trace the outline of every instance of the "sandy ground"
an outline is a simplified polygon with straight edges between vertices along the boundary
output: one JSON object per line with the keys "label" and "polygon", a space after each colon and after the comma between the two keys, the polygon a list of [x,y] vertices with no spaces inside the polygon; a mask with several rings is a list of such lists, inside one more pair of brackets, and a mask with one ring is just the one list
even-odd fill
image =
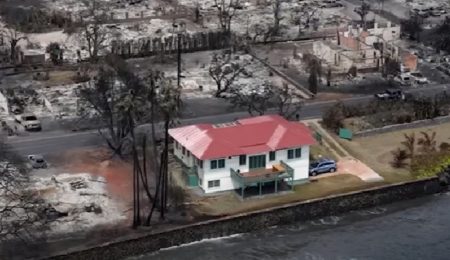
{"label": "sandy ground", "polygon": [[450,123],[445,123],[447,124],[398,131],[367,137],[353,139],[352,141],[340,140],[338,141],[346,148],[357,158],[365,162],[378,173],[384,177],[386,181],[393,182],[412,179],[413,178],[409,173],[407,169],[396,169],[392,167],[390,163],[392,160],[392,151],[402,146],[400,144],[404,139],[404,134],[415,133],[416,139],[420,137],[420,131],[434,131],[437,133],[436,140],[438,145],[442,142],[450,142]]}

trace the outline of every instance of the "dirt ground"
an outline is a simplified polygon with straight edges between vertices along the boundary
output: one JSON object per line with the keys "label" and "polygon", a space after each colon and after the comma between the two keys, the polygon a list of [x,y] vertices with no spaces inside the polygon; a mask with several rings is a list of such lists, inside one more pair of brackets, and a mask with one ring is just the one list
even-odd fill
{"label": "dirt ground", "polygon": [[42,82],[47,86],[52,86],[65,85],[72,84],[74,83],[73,78],[76,74],[76,72],[74,71],[51,71],[49,75],[49,80]]}
{"label": "dirt ground", "polygon": [[132,188],[132,165],[121,160],[116,159],[112,159],[108,150],[104,149],[89,150],[87,149],[78,149],[76,150],[68,151],[54,158],[51,158],[52,161],[59,162],[55,165],[60,173],[89,173],[95,176],[100,176],[106,179],[109,195],[120,202],[123,203],[125,211],[132,211],[132,201],[133,197]]}
{"label": "dirt ground", "polygon": [[392,151],[393,151],[401,147],[401,143],[404,139],[404,134],[415,133],[416,139],[420,137],[420,131],[434,131],[437,133],[436,140],[438,145],[442,142],[450,142],[450,123],[444,124],[392,132],[368,137],[358,138],[349,141],[341,139],[339,141],[353,156],[365,162],[378,173],[385,178],[386,181],[390,183],[409,180],[413,178],[407,169],[397,169],[392,167],[390,163],[392,160]]}

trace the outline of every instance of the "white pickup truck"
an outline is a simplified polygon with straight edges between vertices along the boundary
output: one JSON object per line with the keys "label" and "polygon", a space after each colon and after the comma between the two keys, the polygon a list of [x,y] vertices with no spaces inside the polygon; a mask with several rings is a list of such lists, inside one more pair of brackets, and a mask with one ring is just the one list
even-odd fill
{"label": "white pickup truck", "polygon": [[42,128],[41,123],[34,114],[30,113],[23,113],[25,114],[16,115],[15,117],[15,121],[20,124],[24,127],[26,131],[41,131]]}

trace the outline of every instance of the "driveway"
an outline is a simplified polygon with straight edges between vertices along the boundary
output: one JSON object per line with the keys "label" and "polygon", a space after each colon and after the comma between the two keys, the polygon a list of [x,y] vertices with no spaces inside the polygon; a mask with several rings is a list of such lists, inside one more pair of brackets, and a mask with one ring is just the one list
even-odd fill
{"label": "driveway", "polygon": [[309,178],[312,179],[317,179],[344,174],[351,174],[359,178],[365,182],[376,182],[385,180],[378,174],[362,162],[354,158],[350,157],[346,157],[340,159],[337,163],[337,171],[333,173],[328,173]]}
{"label": "driveway", "polygon": [[[368,182],[372,182],[383,181],[384,179],[378,174],[365,164],[350,155],[347,150],[336,141],[334,137],[329,134],[327,130],[323,128],[317,119],[312,120],[304,121],[311,126],[322,135],[323,139],[323,144],[333,151],[337,159],[337,171],[334,173],[321,174],[321,175],[315,177],[311,177],[311,179],[317,179],[329,176],[337,175],[342,174],[351,174],[359,178],[363,181]],[[339,150],[340,152],[336,151]]]}

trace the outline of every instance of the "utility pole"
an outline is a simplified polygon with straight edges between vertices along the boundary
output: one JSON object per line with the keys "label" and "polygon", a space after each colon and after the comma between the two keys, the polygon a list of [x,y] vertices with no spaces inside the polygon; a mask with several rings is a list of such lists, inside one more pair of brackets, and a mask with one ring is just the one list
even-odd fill
{"label": "utility pole", "polygon": [[177,35],[177,85],[180,89],[181,70],[181,35],[179,32]]}
{"label": "utility pole", "polygon": [[180,87],[181,87],[181,76],[182,78],[181,71],[181,54],[182,50],[181,41],[182,36],[185,30],[184,25],[179,23],[173,23],[173,33],[177,35],[177,86]]}

